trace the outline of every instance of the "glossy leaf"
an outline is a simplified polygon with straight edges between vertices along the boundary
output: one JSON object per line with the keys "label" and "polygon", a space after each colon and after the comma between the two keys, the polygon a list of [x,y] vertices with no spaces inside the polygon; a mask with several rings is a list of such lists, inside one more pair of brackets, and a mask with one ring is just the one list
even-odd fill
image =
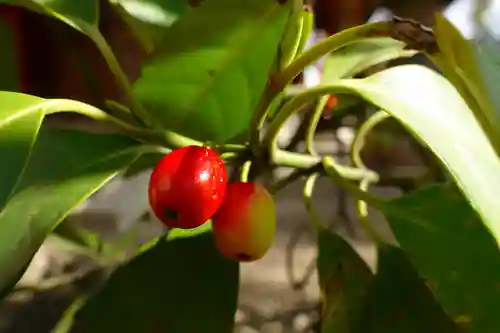
{"label": "glossy leaf", "polygon": [[500,224],[498,220],[500,213],[497,197],[497,191],[500,186],[500,161],[486,136],[469,108],[453,86],[445,79],[435,72],[422,66],[412,65],[403,65],[383,71],[361,80],[347,79],[336,87],[353,91],[394,116],[433,151],[446,167],[498,241],[500,241]]}
{"label": "glossy leaf", "polygon": [[322,333],[349,332],[356,326],[361,318],[363,306],[369,291],[373,276],[370,270],[364,261],[359,256],[355,250],[343,239],[340,236],[320,227],[318,230],[318,252],[317,265],[319,280],[322,296]]}
{"label": "glossy leaf", "polygon": [[[24,172],[18,174],[17,185],[9,201],[0,213],[0,289],[4,289],[16,278],[37,250],[47,235],[71,210],[103,185],[117,173],[136,159],[138,154],[138,143],[121,135],[91,134],[81,132],[41,129]],[[8,161],[9,157],[4,155],[4,159]]]}
{"label": "glossy leaf", "polygon": [[162,45],[154,53],[151,60],[143,67],[141,78],[136,82],[134,91],[136,95],[156,120],[160,126],[197,139],[214,141],[220,143],[245,132],[248,127],[254,107],[256,106],[266,85],[268,74],[277,56],[277,50],[282,37],[289,14],[291,0],[283,4],[275,0],[204,0],[200,5],[188,11],[166,31]]}
{"label": "glossy leaf", "polygon": [[293,4],[290,13],[282,40],[280,44],[279,51],[279,68],[283,68],[289,64],[296,56],[298,52],[300,52],[299,48],[302,37],[304,21],[303,8],[303,0],[291,0]]}
{"label": "glossy leaf", "polygon": [[439,68],[458,90],[467,103],[474,114],[484,128],[487,134],[491,139],[498,155],[500,152],[500,114],[495,103],[498,97],[495,97],[496,93],[492,91],[497,85],[491,86],[491,79],[498,76],[498,69],[492,70],[495,65],[492,61],[494,55],[488,55],[489,52],[477,47],[473,41],[469,41],[464,38],[453,24],[441,15],[437,15],[434,30],[437,43],[439,48],[438,52],[428,54],[430,58],[434,61]]}
{"label": "glossy leaf", "polygon": [[0,91],[0,155],[4,161],[9,161],[0,164],[0,209],[5,205],[7,200],[12,194],[26,165],[43,119],[45,115],[44,110],[44,106],[47,101],[38,97],[12,92]]}
{"label": "glossy leaf", "polygon": [[[500,325],[500,318],[497,314],[497,310],[500,306],[500,262],[497,245],[472,208],[452,185],[436,185],[391,201],[385,206],[380,207],[387,217],[396,237],[416,268],[424,278],[445,311],[468,332],[489,333],[497,332]],[[405,211],[405,214],[395,214],[396,211]]]}
{"label": "glossy leaf", "polygon": [[148,52],[152,52],[161,41],[163,36],[167,30],[184,12],[188,7],[188,0],[183,0],[119,0],[115,3],[122,8],[122,13],[125,20],[132,29],[134,33],[143,44]]}
{"label": "glossy leaf", "polygon": [[237,304],[239,265],[222,257],[215,246],[209,222],[200,227],[189,230],[175,229],[152,245],[130,261],[117,269],[113,274],[102,291],[87,303],[76,315],[76,320],[84,325],[83,330],[96,333],[113,331],[150,333],[157,332],[183,332],[232,333],[234,317]]}
{"label": "glossy leaf", "polygon": [[[485,90],[483,91],[488,97],[495,109],[495,113],[500,119],[500,90],[498,87],[500,80],[500,42],[489,39],[484,42],[476,44],[475,51],[479,68],[484,84]],[[497,131],[500,131],[500,128],[496,128]]]}
{"label": "glossy leaf", "polygon": [[377,273],[374,279],[371,291],[366,304],[362,318],[359,322],[359,328],[358,333],[423,333],[455,333],[460,332],[452,320],[446,315],[425,284],[424,280],[419,276],[402,250],[389,245],[379,244],[378,249]]}
{"label": "glossy leaf", "polygon": [[378,244],[378,258],[375,276],[363,260],[353,248],[342,237],[320,227],[318,237],[318,275],[323,298],[322,321],[322,333],[350,332],[361,333],[418,333],[422,332],[431,333],[458,333],[457,329],[452,321],[443,311],[410,263],[402,250],[385,244]]}
{"label": "glossy leaf", "polygon": [[326,57],[323,69],[322,80],[323,83],[329,83],[342,78],[350,78],[375,65],[387,61],[402,57],[408,57],[417,53],[413,50],[404,50],[405,44],[391,38],[384,37],[358,41],[352,44],[347,45],[339,50],[335,51]]}

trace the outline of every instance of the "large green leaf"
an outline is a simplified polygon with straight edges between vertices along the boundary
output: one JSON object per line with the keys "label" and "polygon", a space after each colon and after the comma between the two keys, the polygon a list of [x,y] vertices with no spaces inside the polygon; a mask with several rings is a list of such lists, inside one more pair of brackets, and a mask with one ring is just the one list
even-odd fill
{"label": "large green leaf", "polygon": [[[481,74],[485,89],[483,92],[488,96],[495,110],[496,116],[500,118],[500,90],[498,86],[500,79],[500,42],[488,39],[483,42],[475,45],[475,52],[479,69]],[[497,131],[500,131],[500,128],[496,128]]]}
{"label": "large green leaf", "polygon": [[135,34],[142,42],[148,52],[152,52],[161,41],[168,27],[172,25],[188,7],[188,0],[116,0],[116,4],[120,6],[123,10],[121,12],[125,20],[132,29]]}
{"label": "large green leaf", "polygon": [[402,250],[385,244],[379,244],[376,276],[372,273],[364,261],[350,245],[338,235],[332,233],[320,227],[318,237],[318,268],[319,282],[323,297],[322,326],[322,333],[348,332],[355,333],[454,333],[458,332],[453,322],[443,311],[410,263]]}
{"label": "large green leaf", "polygon": [[497,192],[500,187],[500,161],[488,139],[469,108],[453,86],[444,78],[435,72],[422,66],[414,65],[405,65],[388,69],[361,80],[349,79],[342,80],[338,85],[332,85],[332,90],[347,89],[358,94],[388,112],[400,121],[433,151],[448,169],[453,177],[498,241],[500,241],[500,224],[498,218],[500,214],[500,206],[497,199]]}
{"label": "large green leaf", "polygon": [[498,155],[500,152],[500,115],[498,105],[494,105],[498,98],[495,89],[497,85],[493,80],[498,77],[498,65],[494,53],[498,52],[498,48],[490,50],[490,46],[476,46],[475,42],[466,40],[452,23],[441,15],[437,15],[434,29],[438,50],[428,54],[448,79],[453,83],[469,106],[492,141]]}
{"label": "large green leaf", "polygon": [[172,332],[232,333],[237,302],[239,274],[239,265],[222,257],[215,246],[209,222],[200,227],[189,230],[174,229],[168,236],[161,237],[155,244],[115,271],[102,291],[87,303],[77,314],[75,318],[82,326],[83,331],[96,333],[113,331],[122,332],[139,332],[143,333]]}
{"label": "large green leaf", "polygon": [[293,4],[287,24],[279,47],[278,66],[281,69],[287,66],[302,50],[299,50],[304,28],[304,0],[291,0]]}
{"label": "large green leaf", "polygon": [[378,249],[377,273],[374,279],[371,291],[364,309],[362,320],[358,321],[359,333],[443,333],[460,332],[452,320],[446,315],[414,268],[402,250],[392,246],[380,244]]}
{"label": "large green leaf", "polygon": [[333,52],[326,57],[322,77],[322,83],[329,83],[342,78],[350,78],[375,65],[387,61],[402,57],[408,57],[417,53],[416,51],[404,49],[406,44],[391,38],[383,37],[358,41]]}
{"label": "large green leaf", "polygon": [[282,4],[275,0],[204,0],[199,6],[189,10],[166,31],[162,44],[153,55],[152,59],[143,67],[141,78],[137,81],[134,88],[135,94],[157,121],[159,126],[202,140],[222,142],[243,133],[247,130],[253,109],[257,104],[266,85],[267,77],[277,55],[277,50],[285,28],[291,7],[292,0]]}
{"label": "large green leaf", "polygon": [[[481,222],[474,211],[456,189],[450,185],[436,185],[394,200],[380,208],[385,213],[400,244],[422,276],[428,280],[428,284],[445,311],[456,321],[466,327],[468,332],[495,333],[500,326],[500,318],[497,314],[497,310],[500,306],[500,260],[496,242]],[[405,211],[405,214],[394,214],[395,211]]]}
{"label": "large green leaf", "polygon": [[[92,134],[81,132],[41,129],[24,172],[18,170],[17,185],[7,204],[0,213],[0,289],[4,289],[16,278],[40,246],[47,235],[71,210],[104,184],[118,172],[130,164],[138,157],[139,147],[136,142],[121,135],[107,134]],[[9,156],[2,155],[6,165],[10,163]]]}
{"label": "large green leaf", "polygon": [[0,91],[0,155],[5,162],[0,164],[0,209],[4,206],[7,200],[12,193],[28,160],[44,116],[44,107],[46,100],[33,96],[12,92]]}
{"label": "large green leaf", "polygon": [[317,264],[319,283],[323,298],[322,303],[322,333],[347,332],[351,332],[360,320],[364,304],[370,288],[373,278],[371,271],[363,260],[359,256],[355,250],[343,239],[340,236],[320,227],[318,230],[318,253]]}

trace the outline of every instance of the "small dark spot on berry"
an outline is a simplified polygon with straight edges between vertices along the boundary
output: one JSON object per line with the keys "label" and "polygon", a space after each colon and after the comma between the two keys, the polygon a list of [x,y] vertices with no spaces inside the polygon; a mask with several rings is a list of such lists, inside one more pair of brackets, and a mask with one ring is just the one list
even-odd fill
{"label": "small dark spot on berry", "polygon": [[174,221],[178,219],[178,213],[174,211],[168,209],[164,209],[163,212],[164,217],[169,220],[173,220]]}
{"label": "small dark spot on berry", "polygon": [[214,70],[209,70],[208,73],[210,77],[214,77],[216,73],[216,71]]}
{"label": "small dark spot on berry", "polygon": [[278,3],[283,5],[284,4],[288,2],[288,0],[278,0]]}
{"label": "small dark spot on berry", "polygon": [[244,253],[239,253],[235,255],[238,260],[247,261],[252,259],[252,256],[248,254]]}
{"label": "small dark spot on berry", "polygon": [[313,9],[311,5],[307,4],[306,3],[303,7],[303,11],[306,12],[310,13],[313,12]]}

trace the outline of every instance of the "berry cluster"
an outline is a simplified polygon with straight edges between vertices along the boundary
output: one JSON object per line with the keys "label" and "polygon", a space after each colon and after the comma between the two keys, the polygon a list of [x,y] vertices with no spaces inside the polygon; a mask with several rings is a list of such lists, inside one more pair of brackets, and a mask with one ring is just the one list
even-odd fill
{"label": "berry cluster", "polygon": [[273,241],[276,228],[276,208],[272,197],[265,188],[254,182],[235,182],[228,185],[225,165],[216,152],[209,148],[194,146],[188,146],[174,150],[162,158],[155,168],[151,176],[149,186],[149,201],[155,215],[168,227],[188,229],[197,227],[212,219],[212,228],[216,246],[225,257],[242,262],[254,261],[263,257],[270,247]]}

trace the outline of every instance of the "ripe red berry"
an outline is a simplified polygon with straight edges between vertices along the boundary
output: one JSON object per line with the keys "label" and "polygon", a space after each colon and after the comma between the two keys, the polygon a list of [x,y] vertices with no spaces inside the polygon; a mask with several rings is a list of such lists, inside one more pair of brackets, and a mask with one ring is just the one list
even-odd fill
{"label": "ripe red berry", "polygon": [[198,227],[211,218],[220,206],[225,196],[227,182],[226,170],[223,162],[215,151],[204,147],[188,146],[174,150],[162,158],[155,168],[151,176],[149,186],[149,202],[155,214],[166,226],[186,229]]}
{"label": "ripe red berry", "polygon": [[273,242],[276,229],[276,208],[272,197],[265,188],[258,184],[250,182],[246,183],[242,182],[236,182],[229,185],[226,192],[226,196],[220,208],[212,218],[212,226],[214,238],[219,251],[226,257],[238,261],[245,262],[254,261],[263,257],[271,246]]}

